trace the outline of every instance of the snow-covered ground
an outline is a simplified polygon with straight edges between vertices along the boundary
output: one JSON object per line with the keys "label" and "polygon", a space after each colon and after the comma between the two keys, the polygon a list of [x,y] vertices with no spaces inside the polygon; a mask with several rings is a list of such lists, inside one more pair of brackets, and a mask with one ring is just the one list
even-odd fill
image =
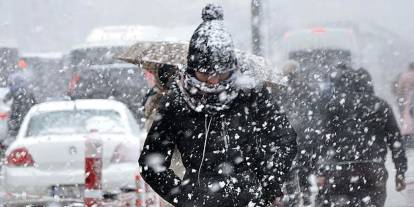
{"label": "snow-covered ground", "polygon": [[4,206],[3,205],[4,191],[3,185],[3,181],[4,177],[2,173],[1,166],[0,167],[0,207]]}
{"label": "snow-covered ground", "polygon": [[414,149],[412,148],[408,149],[407,150],[408,166],[408,170],[406,174],[407,186],[406,190],[399,192],[395,192],[395,169],[390,156],[388,156],[387,163],[387,167],[389,174],[387,185],[387,194],[386,207],[413,207],[414,205]]}
{"label": "snow-covered ground", "polygon": [[[385,207],[414,207],[414,167],[412,167],[414,164],[414,149],[407,149],[407,155],[409,163],[408,168],[408,172],[406,173],[407,181],[407,189],[402,192],[395,192],[395,171],[393,163],[390,156],[388,156],[386,165],[389,173],[389,177],[387,185],[387,198]],[[0,207],[2,206],[2,199],[4,194],[3,187],[1,181],[3,178],[1,174],[0,175]]]}

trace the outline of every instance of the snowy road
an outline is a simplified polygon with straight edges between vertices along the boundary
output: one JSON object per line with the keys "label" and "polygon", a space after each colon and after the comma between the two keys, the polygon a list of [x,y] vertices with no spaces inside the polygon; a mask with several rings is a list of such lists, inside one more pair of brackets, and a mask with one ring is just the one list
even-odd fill
{"label": "snowy road", "polygon": [[[387,157],[387,163],[386,165],[389,173],[389,177],[387,185],[387,196],[386,207],[414,207],[414,168],[412,167],[414,164],[414,149],[407,150],[408,164],[409,162],[408,171],[406,174],[407,180],[408,186],[407,184],[407,189],[402,192],[396,192],[395,189],[394,179],[395,177],[395,170],[390,156]],[[0,181],[0,206],[2,206],[2,198],[4,191]],[[2,175],[0,173],[0,180],[2,179]]]}
{"label": "snowy road", "polygon": [[3,177],[4,179],[1,169],[1,165],[0,167],[0,207],[4,206],[3,205],[4,190],[3,185]]}
{"label": "snowy road", "polygon": [[407,150],[408,166],[408,170],[406,174],[407,184],[407,189],[402,192],[395,192],[395,182],[394,184],[395,177],[395,170],[390,156],[388,156],[387,163],[387,167],[389,174],[387,185],[387,196],[386,207],[414,207],[414,166],[413,168],[414,162],[414,149],[412,148]]}

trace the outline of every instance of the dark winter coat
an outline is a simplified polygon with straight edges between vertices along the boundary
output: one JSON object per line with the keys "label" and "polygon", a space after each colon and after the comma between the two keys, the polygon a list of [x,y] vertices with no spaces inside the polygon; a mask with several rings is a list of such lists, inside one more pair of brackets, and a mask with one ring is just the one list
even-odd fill
{"label": "dark winter coat", "polygon": [[[234,101],[229,109],[213,115],[196,112],[189,108],[174,84],[170,93],[163,97],[160,105],[158,118],[154,122],[147,137],[139,162],[142,168],[142,175],[145,181],[160,195],[166,200],[176,206],[247,206],[250,201],[259,205],[260,199],[269,204],[276,196],[280,196],[281,186],[296,154],[296,135],[285,115],[278,111],[278,106],[271,103],[271,98],[267,89],[242,91]],[[177,177],[169,167],[175,146],[177,146],[181,154],[186,171],[182,180]]]}
{"label": "dark winter coat", "polygon": [[36,101],[33,92],[29,89],[25,87],[23,87],[15,90],[11,90],[7,96],[8,96],[13,99],[12,106],[11,104],[10,116],[8,122],[8,134],[13,137],[16,136],[20,128],[20,126],[25,116],[28,112],[32,106],[36,104]]}
{"label": "dark winter coat", "polygon": [[301,192],[309,195],[309,188],[311,185],[308,180],[309,176],[314,170],[313,161],[314,163],[314,150],[323,130],[321,121],[325,115],[320,112],[323,111],[321,106],[326,104],[326,98],[317,93],[305,82],[291,75],[286,86],[271,84],[272,92],[274,98],[277,103],[286,114],[289,120],[297,134],[297,139],[298,151],[301,151],[297,155],[294,166],[292,166],[292,173],[290,183],[287,185],[292,185],[296,190],[297,186],[296,174],[298,175]]}
{"label": "dark winter coat", "polygon": [[382,167],[386,159],[387,148],[391,149],[393,160],[398,174],[404,174],[407,168],[407,160],[405,156],[405,150],[398,125],[391,108],[386,102],[373,94],[373,90],[370,86],[363,89],[354,87],[359,83],[355,83],[348,87],[346,86],[336,92],[334,98],[327,104],[327,110],[326,131],[319,147],[319,153],[322,159],[321,163],[330,164],[362,163],[366,162],[378,163]]}

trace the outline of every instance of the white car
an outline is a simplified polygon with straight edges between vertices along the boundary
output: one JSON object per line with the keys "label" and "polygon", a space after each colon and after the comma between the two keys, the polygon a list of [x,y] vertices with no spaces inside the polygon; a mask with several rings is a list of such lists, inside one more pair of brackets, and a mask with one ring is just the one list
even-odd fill
{"label": "white car", "polygon": [[7,138],[8,130],[7,124],[10,112],[10,106],[11,102],[7,100],[4,100],[6,95],[9,91],[9,89],[4,87],[0,87],[0,142],[6,138]]}
{"label": "white car", "polygon": [[2,169],[4,178],[2,183],[5,190],[5,203],[10,205],[32,203],[46,203],[60,198],[60,202],[82,200],[82,196],[85,179],[85,141],[87,137],[97,137],[102,139],[103,145],[103,154],[102,185],[103,193],[117,194],[123,189],[136,189],[135,177],[139,171],[137,159],[140,153],[140,146],[145,138],[145,131],[141,130],[130,112],[124,104],[113,100],[85,100],[50,102],[46,102],[32,107],[23,122],[15,142],[10,145],[6,152],[6,163]]}

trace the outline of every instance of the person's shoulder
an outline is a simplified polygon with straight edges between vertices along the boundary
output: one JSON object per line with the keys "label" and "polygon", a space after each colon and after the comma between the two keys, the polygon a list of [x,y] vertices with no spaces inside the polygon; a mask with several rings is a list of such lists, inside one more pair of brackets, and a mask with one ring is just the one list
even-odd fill
{"label": "person's shoulder", "polygon": [[288,87],[284,85],[276,83],[269,81],[265,81],[263,85],[263,86],[262,90],[264,88],[271,92],[273,94],[277,94],[282,92],[286,90],[287,90]]}
{"label": "person's shoulder", "polygon": [[279,106],[275,100],[275,98],[273,92],[271,92],[275,89],[271,87],[268,86],[270,85],[263,84],[258,87],[247,90],[243,90],[239,96],[240,96],[241,100],[238,100],[251,107],[252,107],[258,110],[272,110],[277,111],[279,110]]}
{"label": "person's shoulder", "polygon": [[382,98],[376,95],[371,95],[367,97],[370,102],[371,107],[373,111],[383,114],[392,113],[392,108],[388,102]]}
{"label": "person's shoulder", "polygon": [[272,91],[273,89],[269,85],[263,84],[253,88],[245,89],[239,91],[239,98],[246,99],[256,100],[259,99],[264,99],[271,98],[272,96]]}
{"label": "person's shoulder", "polygon": [[384,110],[388,110],[386,111],[390,110],[391,112],[392,108],[391,105],[385,100],[377,96],[375,96],[378,100],[378,104],[382,105],[380,106],[384,108]]}
{"label": "person's shoulder", "polygon": [[188,108],[183,98],[177,83],[172,83],[168,90],[164,91],[160,100],[159,104],[159,108],[161,113],[170,113],[174,114],[179,113],[186,111],[188,111]]}

